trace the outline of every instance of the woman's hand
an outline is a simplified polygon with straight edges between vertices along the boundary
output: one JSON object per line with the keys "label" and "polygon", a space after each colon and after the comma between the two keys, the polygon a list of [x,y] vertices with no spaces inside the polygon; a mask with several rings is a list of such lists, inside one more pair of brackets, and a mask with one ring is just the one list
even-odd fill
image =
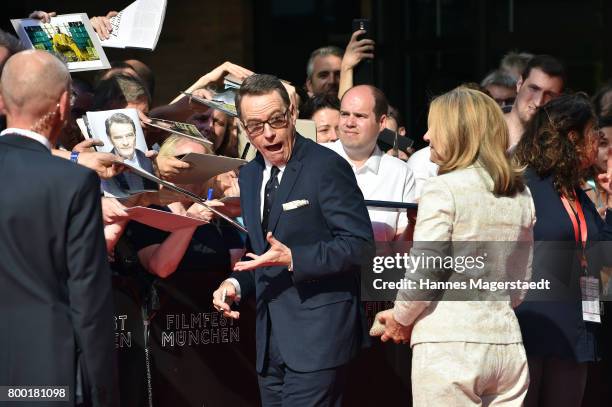
{"label": "woman's hand", "polygon": [[171,182],[175,182],[178,176],[190,168],[190,164],[186,162],[180,160],[175,157],[169,156],[160,156],[158,155],[155,160],[158,170],[160,174],[163,179]]}
{"label": "woman's hand", "polygon": [[[214,218],[215,214],[210,210],[203,205],[195,203],[190,206],[190,207],[187,211],[186,215],[202,220],[208,223]],[[205,203],[211,207],[221,206],[225,205],[223,203],[217,200],[210,200]]]}
{"label": "woman's hand", "polygon": [[110,34],[113,29],[110,19],[119,13],[116,11],[109,11],[106,16],[97,16],[90,19],[91,24],[95,32],[97,33],[100,40],[105,40],[110,38]]}
{"label": "woman's hand", "polygon": [[601,174],[598,176],[598,180],[601,187],[606,191],[607,195],[607,208],[612,210],[612,147],[609,147],[608,150],[607,169],[606,173]]}
{"label": "woman's hand", "polygon": [[30,19],[37,19],[44,23],[49,23],[52,16],[53,17],[54,17],[58,14],[55,12],[47,12],[39,10],[34,10],[29,16]]}
{"label": "woman's hand", "polygon": [[413,325],[407,326],[402,325],[395,320],[393,316],[393,309],[389,309],[378,313],[375,317],[379,324],[384,325],[384,332],[381,336],[381,341],[386,342],[390,339],[394,341],[397,344],[401,343],[405,344],[410,342]]}

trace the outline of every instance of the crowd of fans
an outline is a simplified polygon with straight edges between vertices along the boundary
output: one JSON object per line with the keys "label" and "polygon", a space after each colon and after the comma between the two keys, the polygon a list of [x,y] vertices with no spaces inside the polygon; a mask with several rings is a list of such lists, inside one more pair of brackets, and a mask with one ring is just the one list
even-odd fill
{"label": "crowd of fans", "polygon": [[[365,200],[419,203],[435,206],[430,179],[485,160],[498,161],[485,163],[489,174],[503,174],[491,182],[490,196],[479,190],[484,203],[493,196],[529,196],[533,201],[535,226],[529,218],[522,227],[533,228],[533,240],[574,240],[574,233],[563,202],[567,198],[575,214],[580,207],[588,227],[588,241],[612,240],[612,202],[610,182],[612,167],[612,84],[606,84],[591,97],[583,93],[565,93],[567,74],[563,64],[553,56],[511,52],[478,84],[467,84],[436,100],[436,111],[430,114],[430,132],[459,111],[474,103],[477,114],[486,115],[478,129],[467,110],[445,139],[430,137],[431,146],[421,150],[378,147],[378,136],[385,127],[400,137],[411,137],[397,109],[390,105],[382,91],[371,85],[353,85],[353,68],[374,55],[374,41],[360,38],[360,31],[354,33],[345,50],[330,45],[314,50],[306,64],[306,77],[303,89],[284,84],[300,118],[314,120],[318,142],[336,152],[350,164]],[[77,163],[93,170],[105,181],[125,171],[113,154],[94,151],[99,140],[85,140],[75,120],[86,112],[128,108],[136,108],[144,125],[151,117],[195,124],[212,145],[204,144],[143,125],[151,169],[161,178],[172,182],[190,166],[176,157],[192,152],[239,158],[238,135],[244,125],[239,119],[195,102],[182,93],[166,105],[152,106],[156,80],[153,70],[138,60],[114,61],[110,69],[99,74],[94,83],[72,78],[71,117],[64,126],[52,154],[69,160],[75,151]],[[132,273],[136,269],[163,278],[185,272],[229,271],[245,251],[245,235],[215,217],[208,208],[161,187],[158,191],[123,199],[100,197],[107,253],[113,271],[120,274]],[[597,362],[611,350],[601,339],[602,331],[610,328],[583,320],[580,301],[545,303],[527,302],[515,309],[521,331],[510,332],[524,342],[530,375],[518,366],[515,378],[501,377],[498,382],[518,380],[526,386],[514,400],[530,406],[579,406],[585,389],[589,362]],[[433,239],[427,232],[439,227],[439,213],[422,208],[424,214],[368,207],[376,241],[411,240],[416,222],[422,240]],[[237,169],[197,184],[179,186],[202,197],[212,189],[209,205],[240,221],[240,208],[222,202],[223,198],[240,196]],[[127,207],[146,206],[203,220],[204,225],[167,232],[130,220]],[[221,86],[227,74],[243,81],[254,72],[227,61],[199,78],[185,91],[209,99],[213,88]],[[22,51],[22,46],[13,35],[0,31],[0,70],[9,57]],[[533,262],[533,277],[557,272],[536,253]],[[100,37],[108,35],[110,14],[91,20]],[[504,137],[504,154],[481,154],[487,148],[500,150],[489,139],[491,135]],[[433,380],[431,376],[416,375],[420,387]],[[600,281],[604,293],[612,282],[605,273]],[[476,143],[469,132],[487,132]],[[540,322],[542,317],[555,325],[555,331]],[[35,17],[47,19],[50,13],[38,12]],[[453,229],[452,240],[463,237]],[[516,180],[507,171],[520,171]],[[486,359],[483,349],[472,350]],[[508,343],[489,341],[484,333],[481,340],[490,343]],[[453,104],[453,96],[462,102],[458,107]],[[513,348],[509,358],[522,352]],[[482,216],[488,209],[483,206],[479,209]],[[457,353],[457,347],[444,351]],[[439,194],[440,202],[449,197]],[[415,324],[416,314],[408,323]],[[2,117],[1,130],[6,127]]]}

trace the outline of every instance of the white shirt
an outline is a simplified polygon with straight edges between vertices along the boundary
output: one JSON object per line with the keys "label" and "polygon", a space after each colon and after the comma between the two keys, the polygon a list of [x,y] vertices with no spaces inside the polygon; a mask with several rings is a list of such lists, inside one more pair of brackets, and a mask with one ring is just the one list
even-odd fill
{"label": "white shirt", "polygon": [[[264,197],[265,191],[265,187],[271,176],[272,164],[265,159],[265,168],[263,174],[262,181],[260,189],[260,219],[264,218],[263,217]],[[231,278],[224,280],[230,282],[234,285],[236,292],[236,296],[234,300],[237,302],[239,302],[241,298],[241,288],[239,283],[237,279],[229,277]],[[282,178],[286,165],[278,166],[276,167],[280,170],[277,176],[279,187],[282,179]],[[289,266],[289,270],[293,270],[293,263]]]}
{"label": "white shirt", "polygon": [[438,165],[432,162],[430,156],[430,147],[428,146],[417,151],[408,159],[407,164],[412,171],[415,177],[416,189],[415,195],[417,200],[419,199],[421,194],[424,183],[429,178],[437,176],[438,170]]}
{"label": "white shirt", "polygon": [[[358,184],[366,200],[375,200],[411,203],[415,202],[415,180],[411,170],[402,160],[383,153],[377,145],[372,154],[359,169],[351,162],[342,145],[340,139],[334,142],[321,144],[331,149],[347,160],[353,169]],[[394,239],[396,234],[406,228],[408,221],[405,210],[378,208],[367,208],[373,228],[376,241],[390,241]]]}
{"label": "white shirt", "polygon": [[[263,217],[264,197],[265,191],[265,187],[271,176],[271,170],[273,165],[269,162],[265,160],[265,168],[263,174],[262,183],[260,189],[260,219],[264,218]],[[279,185],[280,185],[282,178],[286,165],[278,166],[279,172],[277,176]]]}
{"label": "white shirt", "polygon": [[42,144],[51,152],[52,146],[48,139],[44,136],[32,131],[24,129],[12,128],[8,128],[0,133],[0,136],[3,136],[7,134],[17,134],[34,140]]}

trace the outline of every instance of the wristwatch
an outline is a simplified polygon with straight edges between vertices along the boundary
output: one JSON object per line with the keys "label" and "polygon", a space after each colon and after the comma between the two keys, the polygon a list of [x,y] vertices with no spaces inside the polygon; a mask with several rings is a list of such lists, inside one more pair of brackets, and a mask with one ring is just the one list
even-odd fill
{"label": "wristwatch", "polygon": [[78,158],[80,153],[76,151],[72,151],[70,155],[70,161],[75,162],[73,163],[78,163]]}

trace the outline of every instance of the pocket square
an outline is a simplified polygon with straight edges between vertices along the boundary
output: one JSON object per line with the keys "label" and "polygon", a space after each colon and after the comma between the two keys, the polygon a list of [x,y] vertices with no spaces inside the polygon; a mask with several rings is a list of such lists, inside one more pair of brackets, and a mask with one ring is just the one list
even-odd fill
{"label": "pocket square", "polygon": [[303,200],[297,200],[289,202],[282,204],[283,210],[284,211],[288,211],[296,209],[305,206],[309,205],[309,201],[307,200],[301,199]]}

